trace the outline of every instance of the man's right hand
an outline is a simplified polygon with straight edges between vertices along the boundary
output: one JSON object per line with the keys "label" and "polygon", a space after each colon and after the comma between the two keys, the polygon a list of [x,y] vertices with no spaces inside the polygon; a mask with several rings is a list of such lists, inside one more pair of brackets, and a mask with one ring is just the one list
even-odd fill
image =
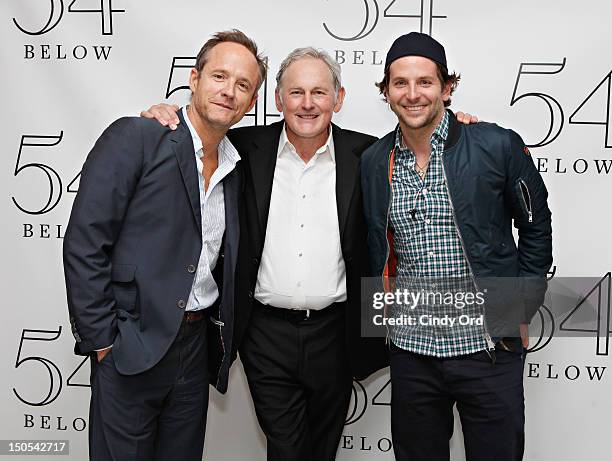
{"label": "man's right hand", "polygon": [[102,361],[102,360],[110,351],[112,347],[112,346],[98,351],[96,351],[98,363]]}
{"label": "man's right hand", "polygon": [[140,116],[146,118],[155,119],[164,126],[167,126],[173,130],[176,130],[177,126],[180,122],[180,121],[176,113],[179,109],[179,105],[160,103],[152,106],[148,109],[140,113]]}

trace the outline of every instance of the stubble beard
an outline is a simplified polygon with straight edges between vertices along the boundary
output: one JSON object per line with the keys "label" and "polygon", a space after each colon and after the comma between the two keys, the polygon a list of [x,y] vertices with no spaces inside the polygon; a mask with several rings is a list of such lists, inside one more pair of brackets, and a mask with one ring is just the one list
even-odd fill
{"label": "stubble beard", "polygon": [[414,118],[408,117],[404,111],[400,112],[401,113],[396,112],[396,114],[403,125],[412,130],[421,130],[429,128],[435,129],[439,119],[445,108],[438,108],[431,111],[425,115],[425,118]]}

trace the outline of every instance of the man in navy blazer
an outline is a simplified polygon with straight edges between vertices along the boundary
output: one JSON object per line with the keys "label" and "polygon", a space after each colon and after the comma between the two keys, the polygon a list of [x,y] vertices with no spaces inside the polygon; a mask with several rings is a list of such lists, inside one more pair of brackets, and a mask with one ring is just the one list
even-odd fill
{"label": "man in navy blazer", "polygon": [[254,42],[238,30],[215,34],[202,48],[190,76],[191,104],[180,112],[181,124],[175,132],[153,121],[140,118],[121,118],[109,126],[98,140],[86,160],[64,241],[64,264],[70,320],[76,342],[75,353],[91,356],[90,455],[92,460],[201,460],[204,439],[209,382],[221,392],[227,391],[228,370],[236,353],[232,336],[238,320],[234,314],[235,288],[239,275],[240,242],[239,217],[243,212],[240,157],[224,133],[253,107],[259,87],[265,78],[266,65]]}

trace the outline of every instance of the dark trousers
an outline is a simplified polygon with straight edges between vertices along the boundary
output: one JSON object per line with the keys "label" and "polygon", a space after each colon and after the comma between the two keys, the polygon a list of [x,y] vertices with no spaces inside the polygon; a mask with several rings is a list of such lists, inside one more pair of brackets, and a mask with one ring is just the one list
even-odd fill
{"label": "dark trousers", "polygon": [[272,461],[326,461],[335,459],[346,416],[352,388],[352,379],[348,363],[345,339],[345,303],[330,306],[323,311],[313,313],[309,319],[298,319],[280,309],[265,307],[256,302],[240,352],[259,423],[267,438],[267,460]]}
{"label": "dark trousers", "polygon": [[391,410],[394,453],[397,461],[446,461],[450,460],[449,443],[453,433],[453,404],[457,405],[462,427],[467,461],[518,461],[522,459],[524,446],[524,422],[523,359],[521,353],[496,350],[495,364],[486,351],[454,358],[442,359],[415,354],[401,349],[391,344],[391,371],[392,393]]}
{"label": "dark trousers", "polygon": [[207,316],[200,321],[190,324],[183,321],[175,340],[162,360],[152,368],[140,374],[128,376],[119,374],[114,365],[112,350],[98,363],[96,358],[92,357],[91,385],[92,389],[89,422],[89,453],[91,461],[166,461],[171,460],[200,461],[202,457],[209,395],[208,384],[206,334]]}

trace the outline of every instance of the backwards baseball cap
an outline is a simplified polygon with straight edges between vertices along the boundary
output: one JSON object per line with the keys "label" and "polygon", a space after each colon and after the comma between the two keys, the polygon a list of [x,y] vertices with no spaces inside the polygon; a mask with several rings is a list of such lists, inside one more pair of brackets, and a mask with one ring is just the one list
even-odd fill
{"label": "backwards baseball cap", "polygon": [[411,32],[401,36],[394,41],[386,56],[385,65],[385,70],[389,67],[393,61],[406,56],[420,56],[428,58],[441,65],[447,69],[447,62],[444,47],[437,41],[428,35],[417,32]]}

